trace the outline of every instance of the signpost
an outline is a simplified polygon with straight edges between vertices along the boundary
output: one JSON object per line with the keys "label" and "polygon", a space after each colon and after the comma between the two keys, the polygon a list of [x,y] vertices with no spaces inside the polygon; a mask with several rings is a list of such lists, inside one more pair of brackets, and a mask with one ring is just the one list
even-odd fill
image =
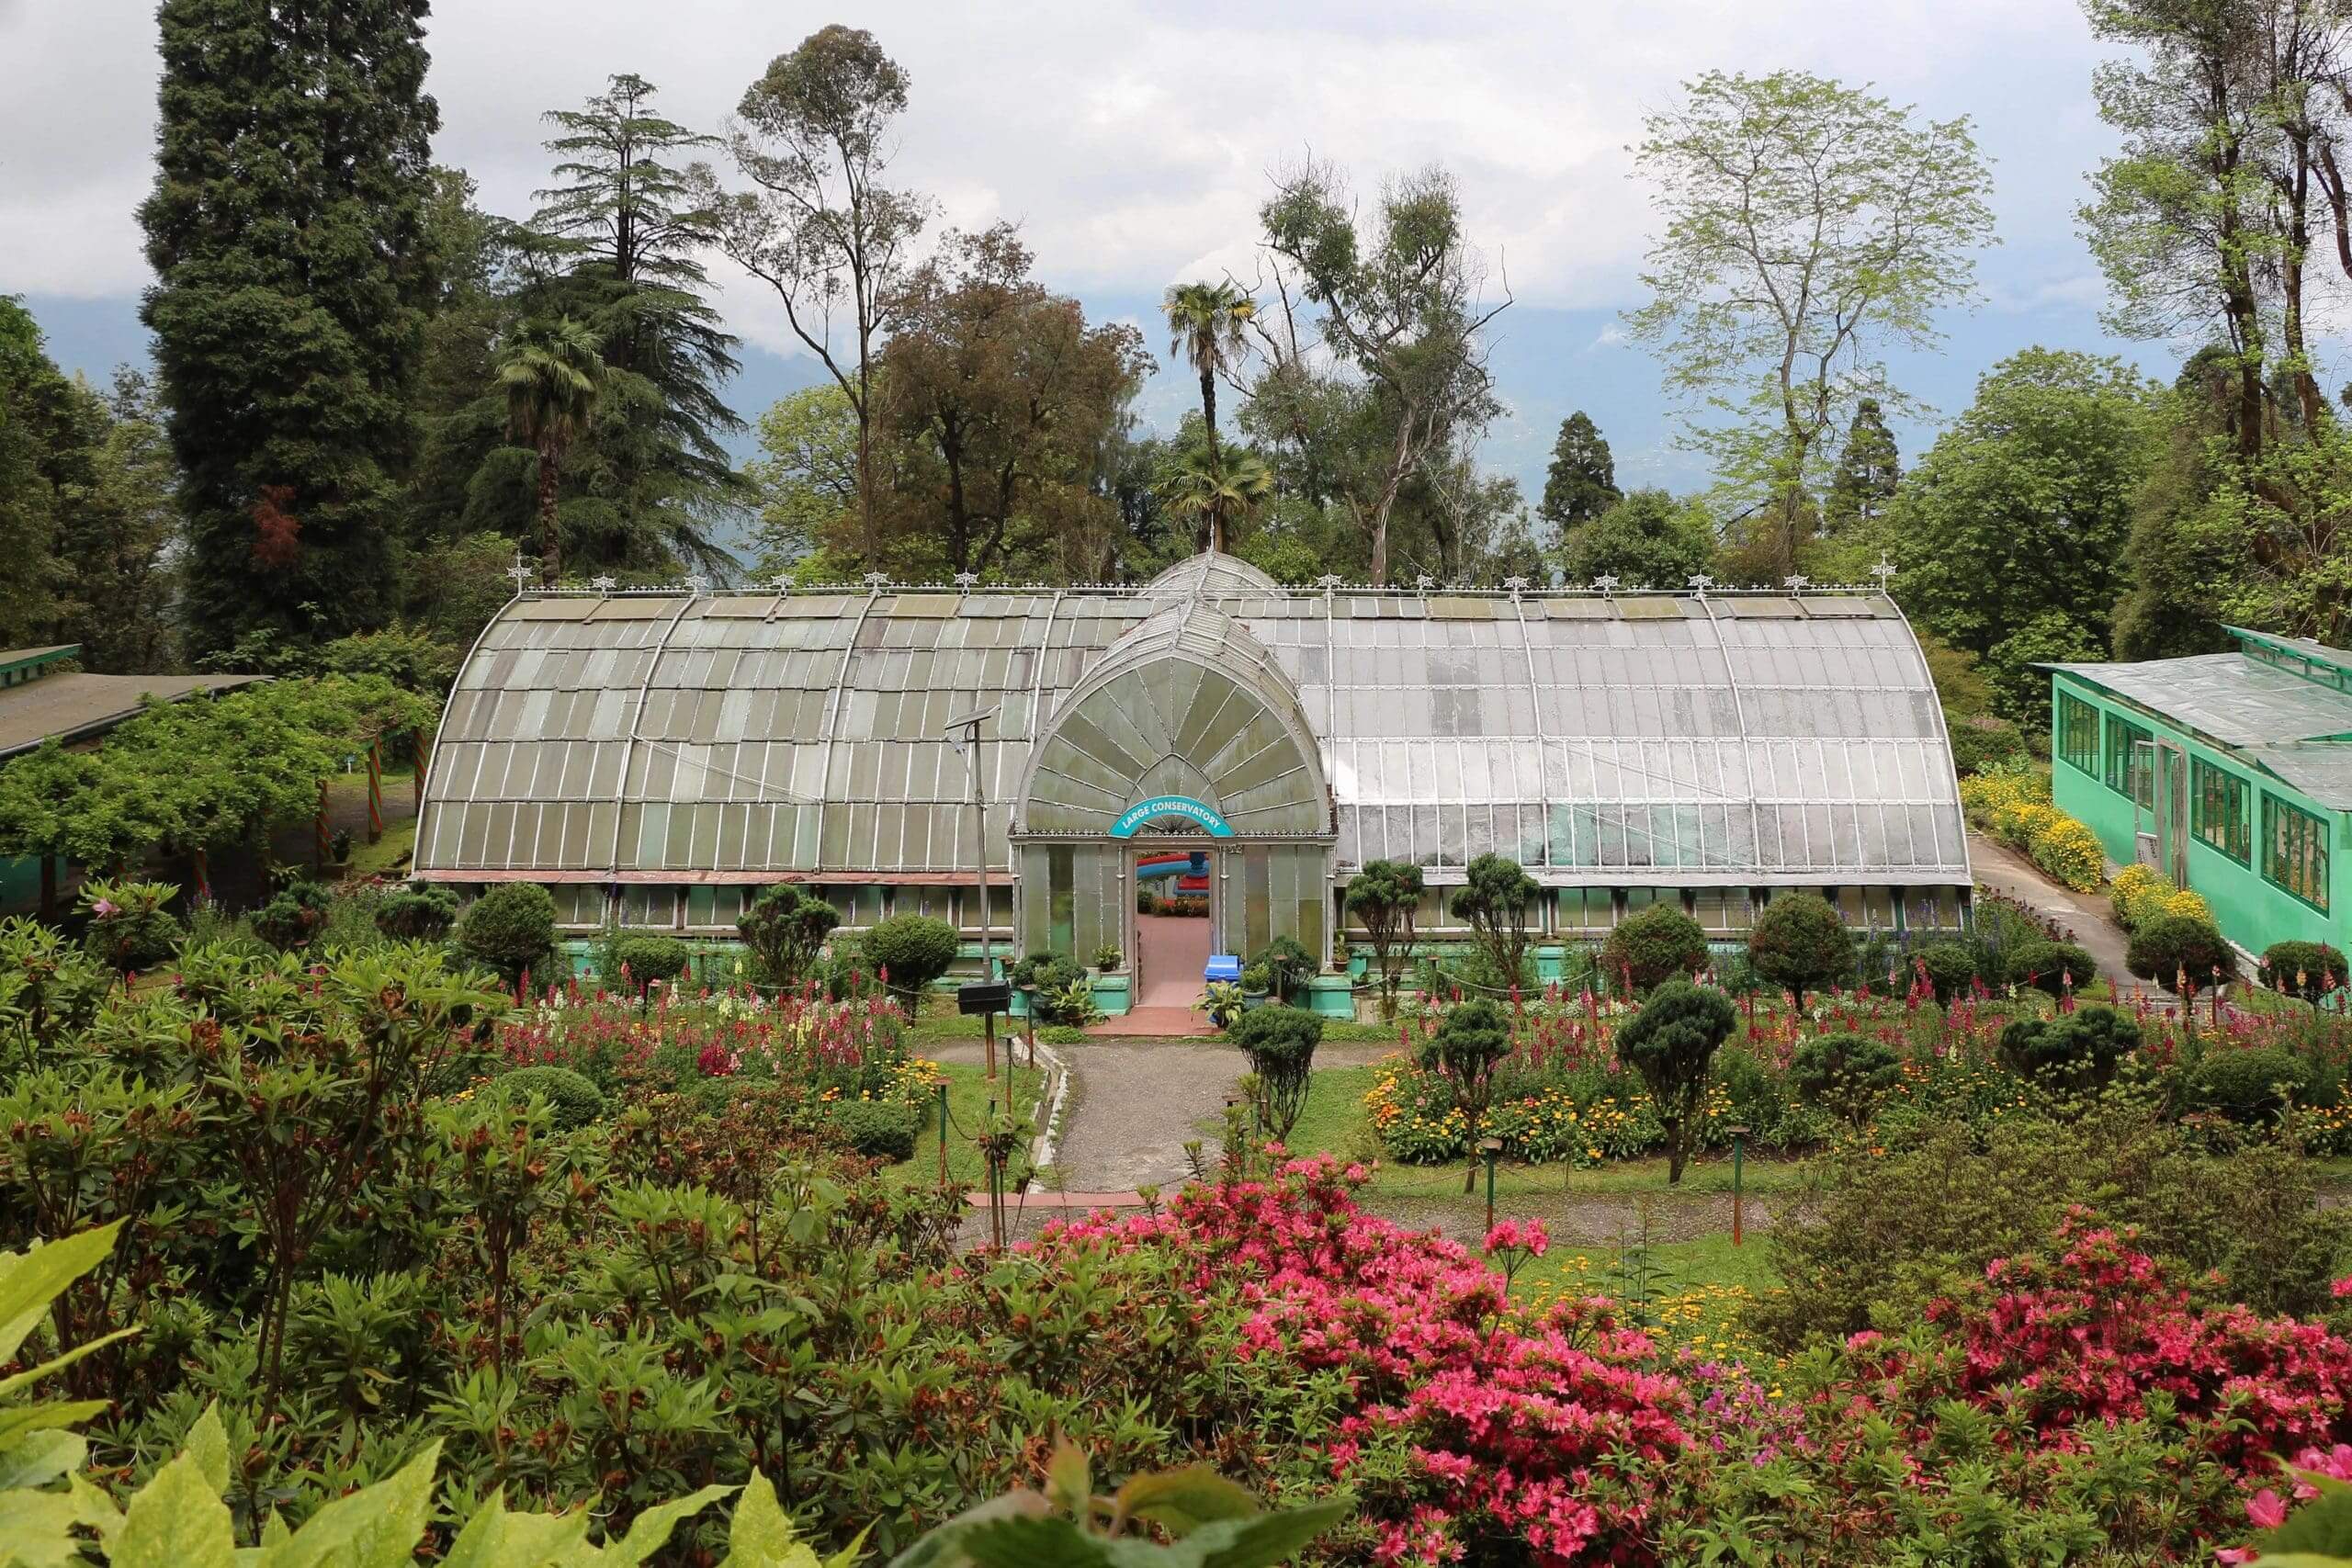
{"label": "signpost", "polygon": [[985,1077],[991,1081],[996,1077],[995,1012],[1009,1008],[1009,988],[996,980],[992,959],[992,924],[987,863],[985,804],[981,765],[981,725],[999,710],[993,705],[953,720],[945,727],[953,744],[965,753],[969,775],[975,829],[975,853],[979,907],[981,983],[959,990],[959,1013],[983,1015]]}
{"label": "signpost", "polygon": [[1181,817],[1195,824],[1214,838],[1233,838],[1232,827],[1215,807],[1188,795],[1170,795],[1151,797],[1131,806],[1117,818],[1109,830],[1110,837],[1122,839],[1132,838],[1149,822],[1164,817]]}

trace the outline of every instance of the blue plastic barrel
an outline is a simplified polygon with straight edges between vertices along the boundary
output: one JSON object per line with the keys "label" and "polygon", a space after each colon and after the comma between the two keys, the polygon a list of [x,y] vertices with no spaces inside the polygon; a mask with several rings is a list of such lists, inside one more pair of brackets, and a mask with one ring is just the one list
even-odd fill
{"label": "blue plastic barrel", "polygon": [[1241,976],[1241,964],[1238,956],[1230,954],[1213,954],[1208,958],[1204,970],[1204,982],[1238,982]]}

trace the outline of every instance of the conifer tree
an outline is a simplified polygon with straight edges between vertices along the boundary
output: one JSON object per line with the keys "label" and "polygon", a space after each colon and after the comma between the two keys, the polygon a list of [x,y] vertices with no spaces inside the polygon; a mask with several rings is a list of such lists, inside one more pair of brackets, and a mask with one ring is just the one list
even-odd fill
{"label": "conifer tree", "polygon": [[159,12],[163,63],[156,184],[140,214],[157,281],[144,299],[190,530],[185,606],[193,654],[226,649],[250,631],[322,639],[381,623],[394,609],[390,527],[411,442],[409,399],[436,272],[425,224],[436,107],[423,89],[428,60],[422,35],[429,0],[163,0]]}
{"label": "conifer tree", "polygon": [[1901,473],[1896,443],[1883,416],[1878,400],[1865,397],[1858,402],[1823,507],[1825,529],[1833,537],[1870,526],[1883,516],[1897,490]]}
{"label": "conifer tree", "polygon": [[1580,409],[1562,422],[1557,436],[1537,513],[1561,532],[1594,520],[1622,498],[1614,478],[1613,459],[1609,445],[1590,418]]}

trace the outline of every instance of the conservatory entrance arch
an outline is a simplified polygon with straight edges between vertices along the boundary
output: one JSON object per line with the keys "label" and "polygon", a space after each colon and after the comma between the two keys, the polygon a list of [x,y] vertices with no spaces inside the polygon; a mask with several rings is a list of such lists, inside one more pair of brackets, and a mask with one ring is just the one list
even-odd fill
{"label": "conservatory entrance arch", "polygon": [[[1139,890],[1161,897],[1154,873],[1181,860],[1177,884],[1204,880],[1207,951],[1253,954],[1275,935],[1289,935],[1320,958],[1326,952],[1333,811],[1318,747],[1295,687],[1258,641],[1234,619],[1196,598],[1167,606],[1127,631],[1051,712],[1031,750],[1015,801],[1012,829],[1023,951],[1067,953],[1084,963],[1107,947],[1136,962],[1136,986],[1162,993],[1175,981],[1196,987],[1200,975],[1156,974],[1137,913]],[[1163,947],[1160,968],[1190,963],[1196,939]]]}

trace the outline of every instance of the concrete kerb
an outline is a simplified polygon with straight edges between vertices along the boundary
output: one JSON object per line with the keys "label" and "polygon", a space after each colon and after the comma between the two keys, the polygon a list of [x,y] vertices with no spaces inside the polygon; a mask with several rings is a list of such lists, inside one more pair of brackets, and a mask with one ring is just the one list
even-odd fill
{"label": "concrete kerb", "polygon": [[1034,1052],[1046,1062],[1051,1086],[1050,1093],[1041,1099],[1042,1126],[1034,1136],[1031,1150],[1032,1179],[1023,1190],[1028,1193],[1042,1194],[1046,1190],[1034,1173],[1050,1167],[1057,1156],[1068,1103],[1072,1075],[1066,1061],[1054,1048],[1041,1041],[1035,1043]]}

